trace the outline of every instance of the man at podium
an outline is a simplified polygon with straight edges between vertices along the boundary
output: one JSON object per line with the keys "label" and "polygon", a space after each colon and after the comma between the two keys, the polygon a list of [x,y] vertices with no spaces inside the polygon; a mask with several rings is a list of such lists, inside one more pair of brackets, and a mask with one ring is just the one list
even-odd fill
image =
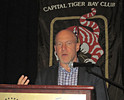
{"label": "man at podium", "polygon": [[[59,61],[58,65],[55,65],[46,69],[41,72],[43,73],[38,73],[38,76],[36,82],[37,85],[87,85],[94,86],[96,95],[96,100],[108,100],[108,97],[105,82],[101,79],[100,78],[88,73],[86,67],[88,66],[78,67],[70,67],[69,64],[71,62],[79,62],[79,60],[77,56],[77,53],[80,47],[80,43],[79,43],[77,38],[75,34],[71,31],[67,29],[59,31],[55,38],[55,46],[54,44],[55,51],[58,57]],[[27,76],[22,75],[18,81],[18,85],[27,85],[29,82],[29,78],[28,80]],[[96,67],[93,67],[90,69],[100,75],[102,75],[100,68]]]}

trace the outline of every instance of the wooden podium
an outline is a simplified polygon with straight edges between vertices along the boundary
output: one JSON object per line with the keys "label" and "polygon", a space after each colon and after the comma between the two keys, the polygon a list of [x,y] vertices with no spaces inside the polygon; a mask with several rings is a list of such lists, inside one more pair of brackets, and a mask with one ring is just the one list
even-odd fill
{"label": "wooden podium", "polygon": [[0,84],[0,100],[92,100],[94,99],[91,99],[95,97],[92,97],[92,93],[94,89],[94,87],[92,86],[66,86],[50,85],[12,85],[4,84]]}

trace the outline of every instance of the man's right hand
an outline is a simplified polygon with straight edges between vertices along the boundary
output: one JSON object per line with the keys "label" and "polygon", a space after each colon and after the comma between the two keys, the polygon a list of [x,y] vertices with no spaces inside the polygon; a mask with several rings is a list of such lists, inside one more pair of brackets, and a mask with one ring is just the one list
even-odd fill
{"label": "man's right hand", "polygon": [[27,76],[22,75],[19,79],[17,85],[28,85],[29,81],[30,81]]}

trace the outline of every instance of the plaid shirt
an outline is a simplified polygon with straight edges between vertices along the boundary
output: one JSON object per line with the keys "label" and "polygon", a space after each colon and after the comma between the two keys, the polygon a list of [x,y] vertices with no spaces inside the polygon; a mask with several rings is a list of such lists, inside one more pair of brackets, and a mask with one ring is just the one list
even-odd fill
{"label": "plaid shirt", "polygon": [[65,69],[60,66],[59,65],[58,76],[58,85],[77,85],[77,81],[78,71],[78,67],[72,68],[71,67],[71,72],[67,72]]}

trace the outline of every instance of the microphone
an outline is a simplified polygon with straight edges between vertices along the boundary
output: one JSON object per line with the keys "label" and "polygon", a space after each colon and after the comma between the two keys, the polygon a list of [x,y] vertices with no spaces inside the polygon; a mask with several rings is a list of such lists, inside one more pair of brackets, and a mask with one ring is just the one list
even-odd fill
{"label": "microphone", "polygon": [[69,65],[70,68],[79,67],[93,67],[95,64],[90,63],[92,62],[87,63],[77,62],[70,62]]}
{"label": "microphone", "polygon": [[68,64],[70,68],[79,67],[87,67],[87,71],[91,74],[93,74],[95,76],[100,78],[101,79],[102,79],[107,82],[110,83],[110,84],[115,86],[123,90],[124,90],[124,86],[121,86],[121,85],[110,80],[92,71],[90,68],[94,67],[95,64],[90,63],[92,62],[87,63],[77,62],[71,62]]}

